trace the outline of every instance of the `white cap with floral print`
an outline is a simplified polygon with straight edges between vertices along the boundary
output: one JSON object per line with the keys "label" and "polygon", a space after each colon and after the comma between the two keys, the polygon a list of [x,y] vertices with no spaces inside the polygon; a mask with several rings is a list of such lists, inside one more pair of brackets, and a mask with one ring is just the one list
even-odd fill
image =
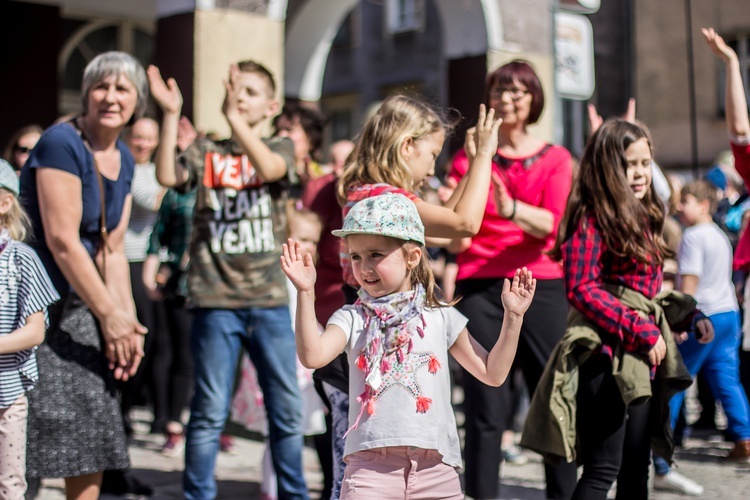
{"label": "white cap with floral print", "polygon": [[342,229],[332,231],[333,236],[343,237],[355,234],[363,234],[387,236],[407,241],[413,241],[425,246],[424,227],[415,205],[411,200],[401,194],[393,193],[387,193],[378,196],[367,198],[355,204],[348,213],[345,218]]}

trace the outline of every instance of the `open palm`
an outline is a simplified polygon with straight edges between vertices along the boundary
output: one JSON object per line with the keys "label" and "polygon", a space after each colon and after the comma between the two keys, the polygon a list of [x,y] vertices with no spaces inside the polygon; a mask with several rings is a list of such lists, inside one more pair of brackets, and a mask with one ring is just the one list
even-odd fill
{"label": "open palm", "polygon": [[292,283],[299,292],[306,292],[313,291],[317,275],[312,256],[309,252],[303,255],[299,242],[290,238],[287,243],[283,245],[281,260],[281,267]]}
{"label": "open palm", "polygon": [[507,313],[513,313],[519,315],[523,315],[528,309],[532,302],[534,296],[537,280],[533,278],[531,271],[524,267],[522,270],[518,268],[512,280],[505,280],[503,287],[501,298],[504,309]]}
{"label": "open palm", "polygon": [[183,98],[176,82],[173,78],[169,78],[166,82],[163,78],[157,66],[152,65],[147,68],[147,74],[149,82],[151,95],[163,111],[170,112],[179,113],[183,103]]}
{"label": "open palm", "polygon": [[736,54],[732,48],[728,46],[722,37],[712,28],[704,28],[701,30],[705,40],[713,52],[725,63],[734,58]]}

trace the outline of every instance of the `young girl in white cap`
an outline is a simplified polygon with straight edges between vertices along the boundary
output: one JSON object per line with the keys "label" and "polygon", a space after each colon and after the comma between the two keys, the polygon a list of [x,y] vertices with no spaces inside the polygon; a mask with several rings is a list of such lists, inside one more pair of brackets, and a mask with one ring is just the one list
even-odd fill
{"label": "young girl in white cap", "polygon": [[27,217],[18,200],[19,182],[17,175],[9,163],[0,158],[0,498],[23,498],[27,487],[25,476],[26,448],[26,425],[28,410],[26,394],[38,380],[37,366],[34,351],[44,339],[47,322],[47,306],[60,299],[34,250],[22,242],[27,234]]}
{"label": "young girl in white cap", "polygon": [[332,315],[324,332],[319,335],[314,309],[315,268],[310,253],[303,255],[299,243],[291,239],[284,245],[281,266],[298,291],[296,334],[298,354],[303,365],[313,368],[324,366],[344,350],[350,358],[350,428],[346,436],[345,459],[347,465],[341,493],[342,499],[403,497],[407,491],[410,498],[451,499],[463,498],[457,470],[461,465],[460,445],[450,399],[448,352],[476,378],[496,387],[505,381],[514,358],[523,316],[533,299],[536,283],[528,269],[520,269],[503,286],[502,299],[506,312],[498,341],[489,353],[472,339],[466,328],[467,319],[449,304],[441,301],[425,252],[424,228],[414,203],[403,195],[390,193],[365,199],[354,205],[344,220],[343,228],[332,233],[346,239],[354,276],[361,288],[356,304],[345,306]]}

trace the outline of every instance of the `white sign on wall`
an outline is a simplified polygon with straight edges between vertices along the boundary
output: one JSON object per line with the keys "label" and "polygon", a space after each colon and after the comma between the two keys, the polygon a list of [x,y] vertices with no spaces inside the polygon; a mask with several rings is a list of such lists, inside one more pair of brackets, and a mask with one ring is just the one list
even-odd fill
{"label": "white sign on wall", "polygon": [[588,100],[595,90],[593,39],[593,31],[590,21],[582,15],[559,12],[555,14],[556,89],[560,97],[577,100]]}

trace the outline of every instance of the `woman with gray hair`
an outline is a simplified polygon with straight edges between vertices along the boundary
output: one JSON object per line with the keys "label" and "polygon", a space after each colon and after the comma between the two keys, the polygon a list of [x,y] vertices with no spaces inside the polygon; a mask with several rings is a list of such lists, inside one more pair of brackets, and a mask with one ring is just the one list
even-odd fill
{"label": "woman with gray hair", "polygon": [[126,469],[129,464],[127,445],[115,385],[115,379],[126,380],[135,373],[142,357],[145,328],[137,322],[123,243],[131,208],[130,186],[134,171],[134,158],[118,136],[126,126],[143,114],[149,90],[144,70],[135,58],[123,52],[108,52],[93,58],[84,71],[82,87],[82,114],[69,121],[55,125],[46,130],[33,151],[21,176],[22,201],[30,216],[35,237],[33,245],[63,300],[49,309],[50,323],[46,342],[38,349],[39,381],[37,388],[29,397],[27,476],[31,478],[65,477],[67,498],[98,498],[103,470]]}

